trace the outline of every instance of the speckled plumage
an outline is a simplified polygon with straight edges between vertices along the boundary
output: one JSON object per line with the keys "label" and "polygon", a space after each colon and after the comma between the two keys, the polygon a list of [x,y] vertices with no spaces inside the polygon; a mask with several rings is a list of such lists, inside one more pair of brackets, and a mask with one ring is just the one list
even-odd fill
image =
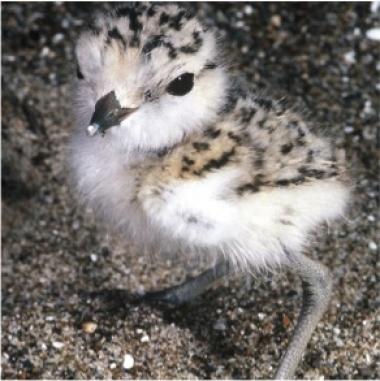
{"label": "speckled plumage", "polygon": [[[79,129],[72,142],[74,171],[79,188],[88,200],[108,217],[107,221],[132,235],[138,241],[164,241],[167,249],[168,238],[173,238],[174,251],[180,245],[215,254],[229,253],[236,264],[244,266],[248,263],[254,267],[274,267],[286,261],[286,250],[301,250],[310,231],[320,223],[338,216],[343,212],[348,193],[344,183],[345,172],[342,161],[329,142],[313,134],[300,116],[268,98],[258,97],[241,87],[224,66],[213,32],[204,29],[193,16],[175,6],[141,5],[137,8],[120,8],[110,15],[98,17],[88,33],[82,34],[77,47],[78,65],[82,78],[78,81],[76,97]],[[95,100],[114,88],[121,103],[128,107],[143,103],[140,111],[125,119],[126,126],[112,128],[103,139],[85,137],[82,130],[90,122]],[[196,74],[194,90],[183,97],[175,97],[163,93],[174,72],[188,71],[190,66]],[[187,195],[187,187],[199,195],[193,198]]]}
{"label": "speckled plumage", "polygon": [[[151,243],[153,248],[176,251],[180,248],[203,255],[222,257],[244,270],[274,269],[282,265],[292,266],[294,259],[301,255],[310,233],[323,222],[332,220],[342,215],[349,198],[349,190],[342,153],[335,150],[329,141],[314,134],[301,116],[269,98],[255,95],[246,84],[230,75],[214,32],[205,28],[194,16],[174,5],[153,5],[141,4],[135,7],[121,7],[110,14],[98,16],[89,31],[81,35],[77,44],[78,76],[75,95],[77,128],[71,141],[71,155],[74,178],[83,199],[105,216],[106,226],[115,228],[142,244]],[[89,137],[83,132],[89,124],[97,102],[110,94],[121,109],[136,110],[100,136]],[[172,95],[169,90],[170,84],[186,72],[194,76],[194,84],[190,91],[180,96]],[[316,267],[321,279],[325,279],[325,270]]]}

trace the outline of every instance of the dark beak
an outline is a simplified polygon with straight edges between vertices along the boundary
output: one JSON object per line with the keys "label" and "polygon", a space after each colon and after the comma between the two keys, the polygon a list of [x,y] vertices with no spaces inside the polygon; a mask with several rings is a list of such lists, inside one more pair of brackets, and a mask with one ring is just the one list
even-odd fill
{"label": "dark beak", "polygon": [[93,114],[91,119],[90,124],[87,128],[88,135],[93,136],[97,134],[100,134],[104,136],[106,130],[112,127],[120,124],[126,117],[138,109],[136,108],[122,108],[116,97],[115,92],[111,90],[111,92],[107,94],[98,100],[95,105],[95,110]]}

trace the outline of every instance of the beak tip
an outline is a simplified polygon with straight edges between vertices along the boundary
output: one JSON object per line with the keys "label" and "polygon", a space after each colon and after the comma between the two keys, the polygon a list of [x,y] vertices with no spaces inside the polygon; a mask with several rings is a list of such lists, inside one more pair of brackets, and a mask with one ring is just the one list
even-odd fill
{"label": "beak tip", "polygon": [[89,125],[86,130],[88,136],[92,136],[91,137],[96,135],[99,131],[100,127],[98,124],[94,123],[94,124]]}

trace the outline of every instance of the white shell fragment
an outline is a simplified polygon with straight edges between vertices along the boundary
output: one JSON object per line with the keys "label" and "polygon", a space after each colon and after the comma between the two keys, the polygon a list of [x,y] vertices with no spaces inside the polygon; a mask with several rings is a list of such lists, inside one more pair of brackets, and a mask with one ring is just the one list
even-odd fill
{"label": "white shell fragment", "polygon": [[380,28],[375,28],[368,30],[366,33],[367,38],[373,40],[380,41]]}
{"label": "white shell fragment", "polygon": [[54,341],[53,340],[52,345],[55,349],[62,349],[64,347],[64,343],[56,341]]}
{"label": "white shell fragment", "polygon": [[86,130],[88,135],[91,136],[93,136],[97,134],[99,130],[100,126],[97,124],[92,124],[94,125],[89,125]]}
{"label": "white shell fragment", "polygon": [[370,241],[368,245],[370,250],[375,251],[377,251],[377,244],[375,242],[371,241]]}
{"label": "white shell fragment", "polygon": [[133,368],[134,364],[134,359],[130,354],[126,354],[125,356],[124,354],[123,367],[123,368],[127,370]]}

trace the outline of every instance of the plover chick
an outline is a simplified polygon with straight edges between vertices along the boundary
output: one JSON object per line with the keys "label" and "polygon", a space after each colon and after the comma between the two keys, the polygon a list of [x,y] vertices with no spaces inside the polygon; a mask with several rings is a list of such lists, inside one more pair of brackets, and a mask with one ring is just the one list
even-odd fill
{"label": "plover chick", "polygon": [[76,128],[71,140],[71,162],[75,181],[82,198],[99,211],[107,226],[116,228],[139,243],[151,242],[156,251],[160,247],[214,256],[215,267],[179,286],[147,295],[147,299],[182,303],[201,293],[213,282],[235,268],[248,272],[262,269],[274,271],[280,267],[292,269],[303,281],[303,306],[294,332],[276,375],[279,379],[292,377],[313,331],[327,306],[332,288],[331,276],[327,268],[303,254],[309,235],[322,223],[342,216],[349,197],[349,188],[342,157],[327,139],[315,136],[301,116],[269,98],[255,95],[246,83],[232,76],[225,62],[214,31],[203,26],[193,14],[173,4],[140,4],[132,6],[121,6],[109,13],[98,15],[89,29],[80,35],[76,48],[78,68],[75,95]]}

